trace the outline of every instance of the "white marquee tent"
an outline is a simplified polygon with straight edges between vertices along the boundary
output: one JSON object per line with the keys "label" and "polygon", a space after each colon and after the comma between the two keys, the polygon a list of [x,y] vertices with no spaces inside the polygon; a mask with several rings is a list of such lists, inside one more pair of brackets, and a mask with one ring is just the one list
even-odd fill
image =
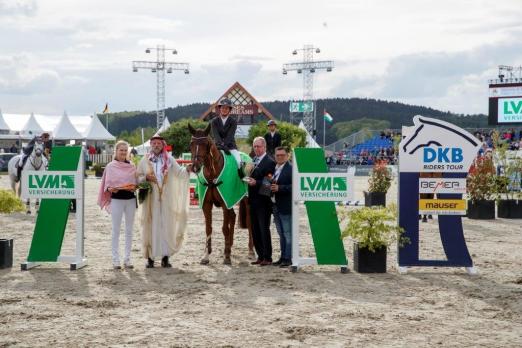
{"label": "white marquee tent", "polygon": [[6,122],[0,109],[0,131],[10,131],[10,128]]}
{"label": "white marquee tent", "polygon": [[[150,140],[148,140],[142,144],[135,147],[134,147],[139,155],[144,155],[150,151]],[[154,135],[158,135],[163,132],[169,129],[170,127],[170,123],[167,117],[165,117],[163,125],[158,130]]]}
{"label": "white marquee tent", "polygon": [[102,124],[97,115],[93,115],[90,123],[86,129],[83,133],[83,138],[86,140],[92,140],[96,141],[101,140],[115,140],[116,138],[110,133],[107,130]]}
{"label": "white marquee tent", "polygon": [[29,118],[22,128],[20,132],[21,139],[22,138],[27,139],[31,138],[36,135],[41,133],[44,131],[43,129],[36,119],[33,113],[32,112]]}
{"label": "white marquee tent", "polygon": [[66,112],[65,111],[59,122],[52,132],[52,136],[54,140],[80,140],[84,138],[75,128],[72,124]]}
{"label": "white marquee tent", "polygon": [[306,129],[302,121],[301,121],[298,127],[306,132],[306,147],[309,148],[317,148],[321,147],[319,145],[309,133]]}

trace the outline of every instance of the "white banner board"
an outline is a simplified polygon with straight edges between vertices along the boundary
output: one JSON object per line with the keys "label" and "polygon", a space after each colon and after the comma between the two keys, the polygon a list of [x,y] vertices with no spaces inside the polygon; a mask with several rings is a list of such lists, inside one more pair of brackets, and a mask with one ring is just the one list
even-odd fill
{"label": "white banner board", "polygon": [[348,173],[297,173],[293,180],[293,187],[292,189],[294,201],[346,201],[353,200],[354,194],[354,177]]}
{"label": "white banner board", "polygon": [[37,198],[42,199],[70,199],[81,198],[82,177],[78,173],[77,171],[22,171],[22,179],[21,183],[22,187],[21,196],[24,199],[33,199]]}

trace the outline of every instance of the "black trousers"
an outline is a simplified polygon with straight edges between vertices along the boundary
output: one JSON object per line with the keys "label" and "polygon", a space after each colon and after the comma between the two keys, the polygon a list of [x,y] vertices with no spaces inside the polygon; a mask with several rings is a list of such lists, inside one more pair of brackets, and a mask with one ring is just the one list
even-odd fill
{"label": "black trousers", "polygon": [[250,203],[250,212],[252,227],[252,233],[254,246],[259,259],[262,260],[272,261],[272,249],[270,229],[271,201],[267,200],[262,200],[262,202],[255,202],[254,204]]}

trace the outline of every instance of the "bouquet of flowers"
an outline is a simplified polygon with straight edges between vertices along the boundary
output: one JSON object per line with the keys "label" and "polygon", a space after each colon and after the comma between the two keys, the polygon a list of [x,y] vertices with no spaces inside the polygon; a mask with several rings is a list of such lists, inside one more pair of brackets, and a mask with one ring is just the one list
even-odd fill
{"label": "bouquet of flowers", "polygon": [[144,181],[138,185],[138,201],[141,205],[146,198],[152,188],[150,183],[148,181]]}

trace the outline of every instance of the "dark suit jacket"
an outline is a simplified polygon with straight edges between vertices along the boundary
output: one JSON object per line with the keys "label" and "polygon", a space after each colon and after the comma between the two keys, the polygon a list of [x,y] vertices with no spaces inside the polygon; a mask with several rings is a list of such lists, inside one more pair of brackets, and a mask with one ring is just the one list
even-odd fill
{"label": "dark suit jacket", "polygon": [[266,154],[260,163],[255,168],[250,175],[250,177],[256,180],[256,185],[252,186],[249,185],[248,188],[249,201],[251,205],[267,204],[270,205],[272,204],[270,197],[261,195],[258,192],[262,184],[263,178],[267,176],[269,173],[273,175],[275,171],[275,163],[273,159],[267,154]]}
{"label": "dark suit jacket", "polygon": [[212,137],[217,145],[229,149],[238,149],[235,140],[235,135],[237,127],[237,121],[233,116],[229,115],[224,126],[220,116],[217,116],[211,120]]}
{"label": "dark suit jacket", "polygon": [[287,215],[291,214],[292,210],[292,166],[290,162],[286,162],[282,169],[280,174],[275,183],[278,185],[278,190],[275,194],[275,203],[277,207],[278,212],[282,214]]}
{"label": "dark suit jacket", "polygon": [[264,136],[264,138],[266,142],[267,153],[273,156],[276,148],[280,146],[281,146],[281,137],[280,133],[276,131],[273,137],[272,136],[270,132],[267,132]]}

